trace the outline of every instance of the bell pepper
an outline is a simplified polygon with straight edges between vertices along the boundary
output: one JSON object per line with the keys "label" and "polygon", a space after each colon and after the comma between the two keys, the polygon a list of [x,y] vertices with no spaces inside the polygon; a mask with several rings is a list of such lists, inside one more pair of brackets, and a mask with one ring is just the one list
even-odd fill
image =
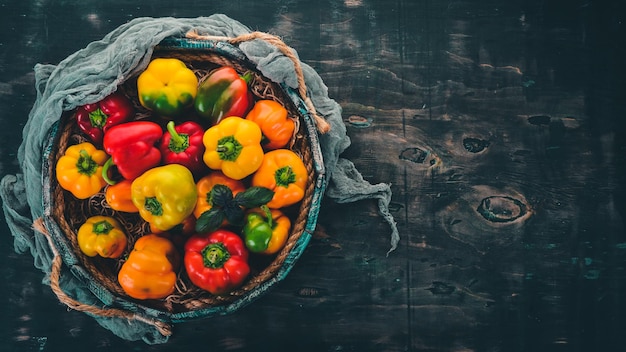
{"label": "bell pepper", "polygon": [[278,102],[271,100],[259,100],[254,105],[251,111],[244,117],[258,124],[262,132],[262,145],[265,150],[272,150],[284,147],[287,145],[293,136],[295,128],[295,123],[290,117],[289,119],[287,110]]}
{"label": "bell pepper", "polygon": [[63,155],[59,158],[56,165],[56,178],[62,188],[72,193],[76,198],[85,199],[97,194],[107,184],[102,176],[102,166],[106,161],[108,157],[104,151],[98,149],[92,144],[88,142],[84,142],[68,147]]}
{"label": "bell pepper", "polygon": [[240,192],[244,191],[246,188],[242,181],[233,179],[225,176],[221,171],[213,171],[199,180],[196,185],[198,194],[196,205],[194,211],[194,216],[198,218],[205,212],[211,209],[213,205],[212,195],[212,191],[215,185],[223,185],[228,187],[231,191],[233,196]]}
{"label": "bell pepper", "polygon": [[77,124],[81,131],[85,133],[90,138],[93,143],[100,144],[102,143],[104,133],[111,127],[129,121],[134,115],[134,108],[128,98],[119,92],[115,92],[96,103],[83,105],[76,110],[76,118]]}
{"label": "bell pepper", "polygon": [[170,117],[178,116],[192,106],[197,93],[198,80],[193,71],[187,67],[185,63],[175,58],[157,58],[152,60],[144,72],[140,74],[137,80],[137,87],[140,104],[144,107],[155,112],[161,116]]}
{"label": "bell pepper", "polygon": [[169,164],[176,163],[187,167],[195,176],[207,169],[202,159],[205,148],[203,142],[204,128],[196,122],[191,121],[187,121],[176,126],[173,120],[167,124],[167,130],[164,134],[159,145],[162,157],[162,164]]}
{"label": "bell pepper", "polygon": [[241,285],[251,271],[248,262],[248,252],[240,236],[233,232],[224,229],[220,229],[204,235],[197,234],[191,236],[185,245],[184,264],[188,277],[194,285],[215,295],[219,295],[227,293]]}
{"label": "bell pepper", "polygon": [[275,192],[272,200],[267,203],[267,206],[271,208],[280,208],[295,204],[301,200],[304,196],[304,192],[307,185],[307,179],[308,173],[303,161],[296,153],[288,149],[276,149],[265,154],[262,164],[252,178],[252,185],[255,186],[265,187]]}
{"label": "bell pepper", "polygon": [[105,134],[103,139],[104,149],[111,157],[104,166],[103,175],[109,184],[117,183],[108,176],[108,171],[111,166],[115,165],[119,173],[124,179],[133,180],[147,170],[156,166],[161,162],[161,151],[155,146],[162,136],[163,132],[161,126],[154,122],[148,121],[132,121],[111,127]]}
{"label": "bell pepper", "polygon": [[141,217],[157,230],[167,231],[179,224],[193,213],[197,198],[197,192],[195,182],[189,169],[179,164],[170,164],[150,169],[133,181],[131,187],[131,197],[133,202],[138,209]]}
{"label": "bell pepper", "polygon": [[215,184],[207,197],[211,198],[211,208],[201,213],[196,222],[196,231],[200,233],[210,233],[226,223],[237,226],[243,226],[245,210],[250,209],[264,205],[271,200],[274,194],[273,191],[263,187],[250,187],[233,195],[232,191],[228,186],[221,184]]}
{"label": "bell pepper", "polygon": [[232,116],[244,117],[254,102],[251,92],[248,87],[248,83],[252,78],[252,73],[248,72],[241,76],[231,67],[224,66],[213,71],[199,84],[197,96],[194,103],[196,112],[212,126],[217,124],[224,118]]}
{"label": "bell pepper", "polygon": [[161,230],[155,227],[154,224],[150,224],[150,231],[153,233],[159,234],[163,233],[167,233],[171,235],[190,235],[195,233],[195,223],[196,221],[195,216],[191,215],[186,218],[180,223],[166,231]]}
{"label": "bell pepper", "polygon": [[131,190],[132,180],[123,180],[113,185],[108,185],[105,190],[105,199],[108,205],[113,209],[117,211],[125,212],[130,213],[135,213],[139,211],[132,201],[131,194]]}
{"label": "bell pepper", "polygon": [[80,226],[77,235],[77,240],[79,247],[84,254],[90,257],[94,257],[98,255],[104,258],[119,258],[126,248],[127,242],[127,238],[122,226],[115,218],[105,216],[97,215],[89,218]]}
{"label": "bell pepper", "polygon": [[171,241],[164,237],[154,234],[147,234],[137,239],[132,250],[127,259],[123,264],[118,274],[118,281],[123,290],[131,297],[137,299],[157,299],[166,297],[174,292],[177,278],[177,273],[180,266],[180,255]]}
{"label": "bell pepper", "polygon": [[284,247],[288,237],[291,226],[291,221],[283,212],[277,209],[269,209],[268,207],[262,206],[263,207],[253,209],[249,211],[246,217],[246,222],[242,230],[246,247],[252,252],[264,254],[274,254]]}
{"label": "bell pepper", "polygon": [[192,215],[190,215],[181,222],[165,232],[157,228],[152,224],[150,224],[150,230],[152,233],[159,234],[166,236],[172,241],[177,248],[183,248],[186,241],[192,234],[196,233],[195,228],[196,222],[196,218]]}
{"label": "bell pepper", "polygon": [[206,149],[202,159],[209,168],[216,170],[220,170],[228,177],[238,180],[240,180],[254,173],[262,163],[264,152],[261,145],[262,134],[258,125],[251,121],[246,120],[240,117],[231,116],[224,119],[218,124],[207,129],[204,134],[203,141]]}

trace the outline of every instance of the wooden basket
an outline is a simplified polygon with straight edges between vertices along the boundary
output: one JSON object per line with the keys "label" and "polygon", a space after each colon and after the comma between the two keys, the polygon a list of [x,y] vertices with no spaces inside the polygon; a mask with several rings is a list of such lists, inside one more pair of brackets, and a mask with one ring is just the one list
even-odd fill
{"label": "wooden basket", "polygon": [[[68,192],[63,190],[56,181],[55,164],[67,147],[85,140],[75,123],[74,112],[67,112],[52,130],[45,150],[43,183],[44,191],[44,226],[60,259],[53,267],[52,288],[62,301],[72,308],[102,315],[136,317],[153,322],[161,328],[163,334],[169,334],[168,323],[231,313],[248,304],[286,276],[304,250],[315,228],[321,199],[325,188],[324,169],[315,118],[310,102],[301,96],[303,90],[297,91],[265,78],[238,48],[230,43],[221,41],[191,40],[187,38],[168,38],[155,48],[151,58],[163,57],[178,58],[194,70],[200,80],[215,68],[222,66],[231,66],[241,74],[247,71],[253,72],[254,79],[249,85],[256,99],[270,99],[281,103],[296,122],[297,129],[288,147],[300,155],[308,170],[308,181],[304,199],[296,205],[285,210],[292,220],[292,227],[285,247],[277,254],[267,259],[255,258],[251,263],[251,274],[241,287],[226,295],[216,296],[194,286],[185,275],[184,268],[180,270],[175,292],[166,298],[158,300],[135,300],[126,295],[117,281],[117,273],[123,259],[116,260],[85,256],[79,248],[76,238],[78,228],[89,217],[95,215],[113,216],[123,224],[129,237],[126,255],[137,238],[149,232],[149,225],[136,214],[116,212],[107,206],[102,192],[86,200],[78,200]],[[61,290],[58,284],[61,261],[76,275],[102,303],[99,307],[77,301]],[[136,77],[128,77],[125,83],[117,88],[136,103],[137,119],[150,118],[150,113],[139,105],[136,88]]]}

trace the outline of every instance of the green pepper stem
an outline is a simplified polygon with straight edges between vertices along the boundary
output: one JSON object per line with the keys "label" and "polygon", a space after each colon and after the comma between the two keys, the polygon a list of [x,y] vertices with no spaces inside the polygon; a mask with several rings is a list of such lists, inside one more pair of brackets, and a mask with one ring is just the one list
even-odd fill
{"label": "green pepper stem", "polygon": [[99,108],[97,108],[97,109],[89,113],[89,117],[91,125],[96,128],[103,128],[106,123],[108,116]]}
{"label": "green pepper stem", "polygon": [[93,233],[100,235],[101,234],[108,234],[114,227],[110,222],[106,220],[102,220],[102,221],[95,222],[93,225]]}
{"label": "green pepper stem", "polygon": [[79,158],[79,162],[81,171],[88,171],[88,170],[90,166],[90,162],[91,158],[89,154],[85,149],[81,149],[79,153],[80,154]]}
{"label": "green pepper stem", "polygon": [[146,197],[145,200],[144,204],[144,208],[148,211],[154,216],[162,216],[163,214],[163,210],[162,205],[156,197]]}
{"label": "green pepper stem", "polygon": [[90,176],[94,174],[98,166],[89,153],[84,149],[79,150],[79,156],[76,165],[79,173],[84,174]]}
{"label": "green pepper stem", "polygon": [[172,151],[176,153],[180,153],[186,150],[189,146],[189,136],[186,134],[179,134],[176,130],[174,121],[169,121],[166,127],[171,136],[168,148]]}
{"label": "green pepper stem", "polygon": [[274,228],[273,219],[270,208],[265,204],[262,204],[260,208],[262,209],[265,215],[266,219],[266,221],[270,227],[270,228]]}
{"label": "green pepper stem", "polygon": [[241,77],[240,75],[241,79],[245,81],[247,85],[249,85],[253,78],[252,72],[250,71],[246,71]]}
{"label": "green pepper stem", "polygon": [[296,180],[296,175],[293,171],[293,169],[289,166],[285,166],[280,168],[275,171],[275,178],[276,184],[283,187],[287,187]]}
{"label": "green pepper stem", "polygon": [[225,246],[221,241],[216,243],[212,243],[206,246],[201,252],[203,259],[204,266],[209,268],[216,269],[223,267],[224,263],[229,260],[231,256]]}
{"label": "green pepper stem", "polygon": [[105,163],[102,168],[102,176],[106,183],[110,185],[115,185],[117,182],[110,178],[108,173],[109,169],[112,165],[114,165],[112,158],[109,158]]}
{"label": "green pepper stem", "polygon": [[236,137],[232,136],[221,137],[218,141],[216,148],[216,152],[218,152],[220,159],[226,161],[233,161],[237,160],[237,159],[240,154],[243,147],[235,138]]}
{"label": "green pepper stem", "polygon": [[234,148],[234,144],[231,142],[226,142],[228,143],[221,144],[216,147],[216,151],[222,153],[230,153],[233,149]]}

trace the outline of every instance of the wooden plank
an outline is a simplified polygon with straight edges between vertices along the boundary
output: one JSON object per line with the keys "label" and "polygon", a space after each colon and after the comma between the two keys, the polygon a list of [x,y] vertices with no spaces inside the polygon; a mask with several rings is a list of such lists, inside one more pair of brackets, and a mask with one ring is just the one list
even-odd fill
{"label": "wooden plank", "polygon": [[[3,169],[16,170],[14,149],[30,103],[34,100],[32,65],[37,62],[56,62],[147,8],[151,12],[193,16],[222,9],[253,28],[281,35],[322,76],[331,96],[341,104],[351,145],[342,156],[353,161],[368,182],[390,182],[393,193],[391,209],[400,229],[401,245],[388,256],[390,227],[380,218],[374,200],[341,205],[325,199],[311,244],[286,279],[253,304],[231,315],[177,325],[170,345],[151,346],[119,340],[83,313],[67,310],[42,283],[30,257],[13,254],[10,237],[3,237],[3,273],[7,280],[3,336],[15,349],[62,350],[78,341],[88,341],[94,349],[147,350],[189,349],[240,350],[363,351],[471,351],[608,350],[620,342],[626,314],[626,241],[624,225],[624,145],[623,62],[614,54],[622,52],[614,35],[621,28],[615,5],[601,8],[592,4],[533,1],[351,1],[329,2],[214,2],[173,11],[174,5],[159,11],[140,3],[113,2],[96,10],[68,2],[47,6],[30,2],[11,6],[13,19],[4,23],[9,37],[3,44],[12,55],[1,58],[7,68],[0,86],[7,144],[2,146]],[[85,31],[74,31],[77,17]]]}

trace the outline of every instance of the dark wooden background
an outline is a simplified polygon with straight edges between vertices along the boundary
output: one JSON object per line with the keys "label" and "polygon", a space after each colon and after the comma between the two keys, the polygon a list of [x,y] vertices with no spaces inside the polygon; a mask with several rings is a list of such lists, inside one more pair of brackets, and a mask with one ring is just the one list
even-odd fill
{"label": "dark wooden background", "polygon": [[525,0],[418,0],[130,1],[0,1],[0,68],[1,174],[18,173],[15,154],[21,139],[21,130],[35,98],[32,69],[35,63],[56,63],[132,18],[168,16],[187,17],[224,13],[255,29],[279,35],[318,71],[328,86],[330,96],[341,103],[352,144],[343,156],[353,161],[368,181],[390,183],[393,193],[391,208],[402,236],[398,249],[387,257],[390,229],[378,214],[373,200],[341,205],[325,199],[313,240],[288,277],[252,305],[229,316],[177,325],[169,344],[154,346],[119,339],[83,313],[69,310],[58,302],[28,254],[15,254],[11,234],[2,219],[0,242],[0,351],[65,351],[79,347],[95,351],[504,351],[621,351],[626,322],[625,140],[625,19],[620,2]]}

